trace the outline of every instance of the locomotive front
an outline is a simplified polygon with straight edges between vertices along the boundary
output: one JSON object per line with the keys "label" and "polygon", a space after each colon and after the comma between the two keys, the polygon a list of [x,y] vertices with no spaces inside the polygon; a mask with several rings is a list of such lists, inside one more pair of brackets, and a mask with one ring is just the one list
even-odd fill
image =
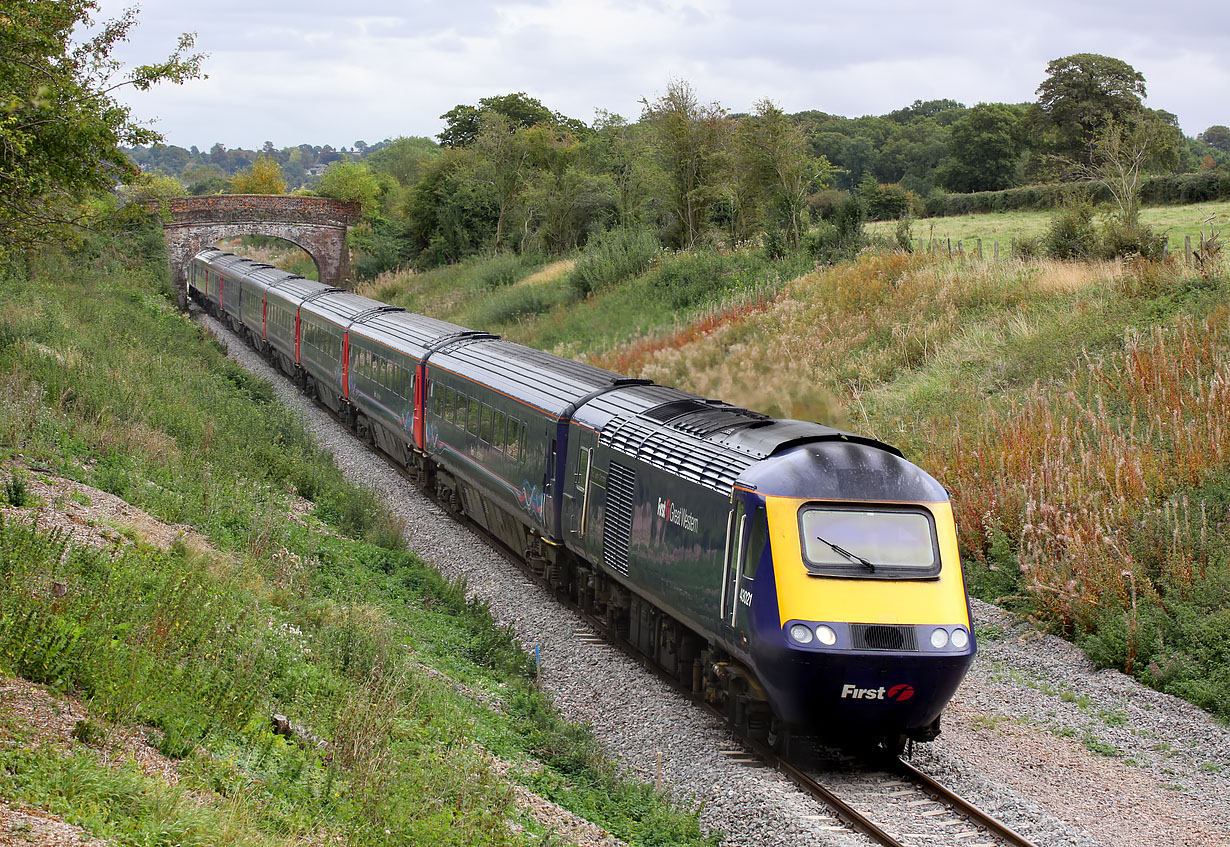
{"label": "locomotive front", "polygon": [[861,738],[901,743],[904,739],[931,740],[938,732],[940,715],[974,659],[975,647],[949,497],[936,480],[881,444],[844,439],[792,446],[756,464],[743,475],[735,494],[752,523],[748,536],[763,535],[767,541],[740,592],[746,642],[775,713],[787,724],[847,740]]}

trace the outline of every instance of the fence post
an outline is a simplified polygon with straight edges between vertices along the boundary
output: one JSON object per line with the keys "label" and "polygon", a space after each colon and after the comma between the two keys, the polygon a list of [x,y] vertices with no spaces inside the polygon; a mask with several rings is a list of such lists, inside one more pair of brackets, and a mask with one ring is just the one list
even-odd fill
{"label": "fence post", "polygon": [[963,240],[958,240],[957,245],[958,255],[963,257],[964,255],[963,244]]}
{"label": "fence post", "polygon": [[1011,240],[1011,256],[1015,257],[1017,254],[1016,239],[1014,236]]}
{"label": "fence post", "polygon": [[1185,253],[1186,261],[1189,265],[1192,261],[1193,256],[1192,243],[1192,235],[1185,235]]}
{"label": "fence post", "polygon": [[977,257],[982,260],[983,257],[983,250],[982,239],[978,237],[977,242]]}
{"label": "fence post", "polygon": [[993,256],[995,261],[999,260],[1000,247],[998,241],[993,242]]}
{"label": "fence post", "polygon": [[952,257],[952,242],[951,238],[947,238],[946,241],[947,251],[948,257]]}

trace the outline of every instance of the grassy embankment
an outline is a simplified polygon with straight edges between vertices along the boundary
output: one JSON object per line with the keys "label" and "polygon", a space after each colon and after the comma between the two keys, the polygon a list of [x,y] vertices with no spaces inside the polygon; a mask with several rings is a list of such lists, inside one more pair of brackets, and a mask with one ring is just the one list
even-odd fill
{"label": "grassy embankment", "polygon": [[[1083,645],[1094,659],[1230,718],[1230,435],[1225,414],[1230,377],[1230,282],[1225,261],[1204,273],[1182,265],[980,261],[884,254],[801,275],[771,297],[723,308],[713,294],[696,302],[690,315],[669,311],[653,298],[653,270],[585,299],[572,299],[511,326],[515,338],[586,357],[607,367],[769,412],[847,425],[898,445],[953,491],[969,580],[974,592],[1036,616]],[[478,265],[392,282],[380,294],[459,321],[486,308]],[[619,317],[625,307],[653,329],[631,338],[632,321]]]}
{"label": "grassy embankment", "polygon": [[[399,528],[365,493],[350,486],[263,384],[227,361],[218,345],[169,305],[158,274],[134,245],[93,245],[87,256],[48,255],[32,262],[33,275],[10,270],[0,277],[0,445],[8,467],[0,474],[5,500],[29,508],[30,474],[53,473],[114,494],[168,523],[194,526],[209,542],[203,549],[180,542],[163,551],[126,526],[114,528],[128,543],[104,549],[74,548],[20,516],[0,521],[0,670],[85,699],[91,716],[76,726],[72,748],[38,743],[36,730],[11,711],[0,712],[0,799],[48,810],[116,844],[285,844],[300,843],[506,845],[559,842],[517,799],[516,783],[564,805],[633,844],[706,844],[693,815],[676,810],[650,787],[624,781],[601,759],[591,735],[561,721],[534,685],[527,655],[479,606],[400,546]],[[180,781],[173,786],[106,751],[113,726],[147,725],[159,750],[175,759]],[[328,740],[327,749],[297,744],[270,732],[274,711]],[[148,256],[162,252],[156,232],[143,243]],[[310,515],[291,519],[303,497],[310,501]]]}

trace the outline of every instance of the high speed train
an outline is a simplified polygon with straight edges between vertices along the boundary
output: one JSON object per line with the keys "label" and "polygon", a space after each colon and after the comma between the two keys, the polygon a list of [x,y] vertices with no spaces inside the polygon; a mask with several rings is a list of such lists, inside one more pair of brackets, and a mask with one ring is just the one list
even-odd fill
{"label": "high speed train", "polygon": [[973,660],[976,649],[949,498],[942,485],[888,444],[812,422],[778,419],[512,343],[498,336],[415,314],[214,248],[193,257],[188,276],[189,296],[226,323],[452,511],[463,514],[524,559],[553,585],[742,727],[779,745],[793,733],[899,748],[908,740],[931,741],[939,731],[940,716]]}

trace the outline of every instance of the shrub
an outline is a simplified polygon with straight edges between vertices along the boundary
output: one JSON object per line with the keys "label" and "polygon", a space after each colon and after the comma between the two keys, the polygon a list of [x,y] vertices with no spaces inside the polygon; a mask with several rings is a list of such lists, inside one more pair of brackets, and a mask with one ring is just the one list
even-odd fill
{"label": "shrub", "polygon": [[570,298],[571,289],[562,284],[514,286],[504,289],[482,300],[469,310],[461,320],[464,325],[481,328],[486,328],[509,323],[524,316],[542,314]]}
{"label": "shrub", "polygon": [[869,178],[859,188],[865,202],[867,218],[874,221],[899,219],[910,214],[921,202],[917,195],[897,184],[880,184]]}
{"label": "shrub", "polygon": [[653,232],[643,229],[616,229],[598,235],[591,239],[568,279],[571,286],[579,296],[583,297],[610,287],[621,281],[637,276],[647,271],[661,251],[661,246]]}
{"label": "shrub", "polygon": [[1109,220],[1103,224],[1100,242],[1101,253],[1106,258],[1138,256],[1159,262],[1163,257],[1167,239],[1166,232],[1158,232],[1143,224],[1125,225],[1119,221]]}
{"label": "shrub", "polygon": [[849,192],[837,189],[827,189],[810,195],[807,199],[808,210],[813,220],[833,220],[842,205],[849,197]]}
{"label": "shrub", "polygon": [[669,307],[676,310],[683,309],[701,302],[722,290],[729,271],[723,257],[710,253],[681,253],[665,261],[650,282],[655,294]]}
{"label": "shrub", "polygon": [[1073,200],[1058,208],[1052,217],[1043,240],[1047,257],[1058,259],[1073,259],[1086,258],[1095,255],[1098,249],[1098,238],[1093,222],[1094,209],[1087,201]]}
{"label": "shrub", "polygon": [[483,286],[490,290],[510,286],[524,278],[536,269],[541,263],[540,257],[530,254],[504,254],[495,257],[485,263],[480,270],[479,277]]}

